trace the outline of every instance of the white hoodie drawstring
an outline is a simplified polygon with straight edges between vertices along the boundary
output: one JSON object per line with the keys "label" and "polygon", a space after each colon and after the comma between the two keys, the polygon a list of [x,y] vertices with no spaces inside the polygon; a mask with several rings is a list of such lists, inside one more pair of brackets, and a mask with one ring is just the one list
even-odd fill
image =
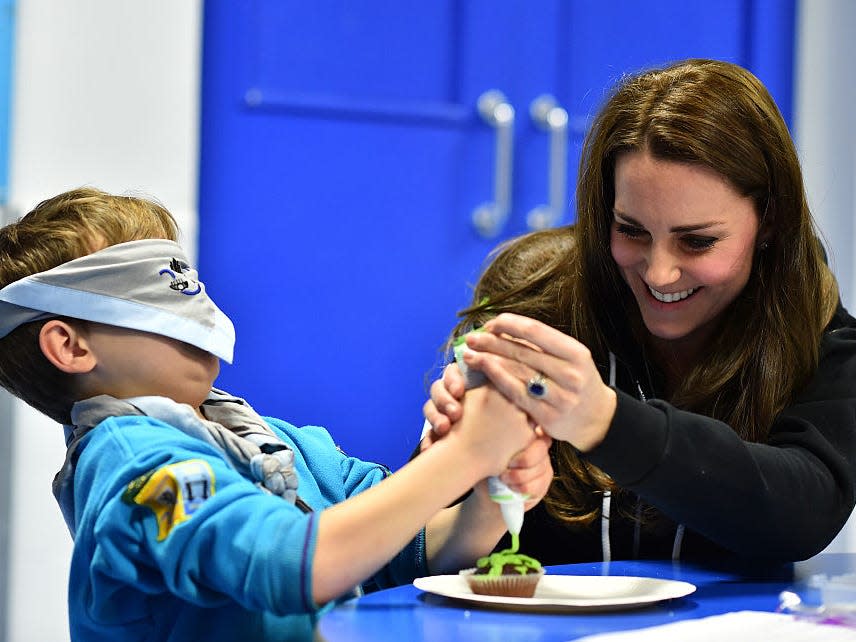
{"label": "white hoodie drawstring", "polygon": [[637,498],[635,513],[634,533],[633,552],[634,558],[638,558],[640,549],[641,531],[642,505],[641,498]]}
{"label": "white hoodie drawstring", "polygon": [[[609,523],[611,504],[611,491],[604,491],[602,502],[601,535],[602,552],[604,561],[611,561],[610,527]],[[635,559],[639,556],[641,532],[641,514],[642,508],[641,499],[637,499],[636,516],[634,531],[633,553]],[[681,552],[685,528],[683,524],[679,524],[676,530],[672,552],[672,560],[679,560]],[[616,357],[613,352],[609,352],[609,370],[608,385],[615,389],[616,377]],[[644,402],[648,401],[638,381],[637,386],[640,398]]]}
{"label": "white hoodie drawstring", "polygon": [[602,507],[601,530],[601,537],[603,561],[607,562],[611,561],[610,528],[610,516],[611,492],[607,490],[603,492]]}
{"label": "white hoodie drawstring", "polygon": [[677,527],[673,546],[672,555],[672,560],[675,561],[679,560],[680,558],[683,537],[685,528],[683,524],[679,524]]}
{"label": "white hoodie drawstring", "polygon": [[[611,493],[608,489],[603,492],[602,503],[601,532],[601,540],[603,561],[607,562],[611,561],[610,526]],[[609,351],[609,371],[608,384],[611,388],[615,388],[616,378],[616,359],[615,354]]]}

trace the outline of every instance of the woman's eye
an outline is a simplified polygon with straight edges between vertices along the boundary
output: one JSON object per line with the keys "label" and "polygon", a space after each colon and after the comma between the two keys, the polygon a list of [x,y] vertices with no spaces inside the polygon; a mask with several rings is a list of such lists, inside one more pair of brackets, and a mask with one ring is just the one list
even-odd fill
{"label": "woman's eye", "polygon": [[714,237],[694,236],[688,236],[683,239],[684,243],[693,250],[706,250],[711,248],[714,246],[718,239]]}
{"label": "woman's eye", "polygon": [[646,234],[645,230],[643,228],[626,224],[622,224],[618,223],[616,228],[617,232],[629,238],[634,239],[638,238]]}

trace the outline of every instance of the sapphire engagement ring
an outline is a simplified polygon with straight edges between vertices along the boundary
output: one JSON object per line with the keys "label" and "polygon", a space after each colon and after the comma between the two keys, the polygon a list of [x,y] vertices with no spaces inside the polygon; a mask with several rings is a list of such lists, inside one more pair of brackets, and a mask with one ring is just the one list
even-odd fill
{"label": "sapphire engagement ring", "polygon": [[546,397],[548,390],[547,381],[543,374],[538,373],[528,380],[527,387],[527,391],[530,396],[537,399],[542,399]]}

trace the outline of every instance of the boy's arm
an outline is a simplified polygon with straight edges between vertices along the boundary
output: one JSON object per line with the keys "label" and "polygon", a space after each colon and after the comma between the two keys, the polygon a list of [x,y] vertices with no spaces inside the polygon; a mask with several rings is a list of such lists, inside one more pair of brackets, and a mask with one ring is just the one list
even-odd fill
{"label": "boy's arm", "polygon": [[491,551],[507,530],[498,505],[487,497],[486,484],[482,480],[463,501],[440,511],[430,519],[426,527],[425,541],[428,564],[431,574],[437,574],[456,571],[462,568],[474,566],[476,560]]}
{"label": "boy's arm", "polygon": [[[312,574],[313,598],[317,604],[322,604],[341,595],[374,573],[406,545],[435,514],[485,477],[501,473],[515,453],[525,448],[536,437],[526,416],[490,386],[467,395],[466,404],[469,411],[446,438],[377,486],[321,512],[319,518]],[[460,525],[454,523],[439,527],[444,541],[460,530]],[[505,530],[496,509],[499,531],[494,531],[492,524],[486,526],[495,542]],[[464,520],[477,519],[485,508],[480,505],[464,515]],[[444,548],[431,545],[435,552]]]}
{"label": "boy's arm", "polygon": [[[426,529],[426,551],[431,574],[451,572],[473,565],[477,559],[493,549],[507,528],[498,505],[489,498],[485,481],[481,481],[463,501],[436,514],[428,523]],[[539,436],[522,452],[517,454],[501,476],[502,480],[513,490],[529,496],[525,505],[526,511],[540,502],[552,482],[553,472],[548,453],[552,439],[538,430]]]}

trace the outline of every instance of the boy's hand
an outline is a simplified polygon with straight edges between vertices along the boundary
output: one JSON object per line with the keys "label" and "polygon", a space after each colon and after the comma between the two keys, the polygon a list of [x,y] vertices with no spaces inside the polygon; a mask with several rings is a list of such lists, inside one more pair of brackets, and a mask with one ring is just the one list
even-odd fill
{"label": "boy's hand", "polygon": [[499,475],[503,473],[514,456],[528,447],[536,438],[535,427],[526,414],[501,394],[491,384],[468,390],[463,402],[465,409],[460,420],[453,425],[450,432],[472,456],[476,465],[480,464],[484,465],[484,476]]}
{"label": "boy's hand", "polygon": [[[524,505],[527,511],[543,499],[553,479],[554,474],[549,454],[549,449],[553,440],[538,427],[535,431],[536,438],[523,450],[519,452],[510,460],[507,469],[498,477],[514,491],[525,494],[529,497]],[[482,480],[473,490],[485,502],[490,502],[486,481]]]}
{"label": "boy's hand", "polygon": [[516,454],[509,463],[507,469],[500,475],[500,479],[514,491],[528,495],[525,507],[527,511],[542,500],[552,482],[554,474],[549,454],[549,450],[553,439],[538,426],[535,431],[536,438],[522,451]]}

